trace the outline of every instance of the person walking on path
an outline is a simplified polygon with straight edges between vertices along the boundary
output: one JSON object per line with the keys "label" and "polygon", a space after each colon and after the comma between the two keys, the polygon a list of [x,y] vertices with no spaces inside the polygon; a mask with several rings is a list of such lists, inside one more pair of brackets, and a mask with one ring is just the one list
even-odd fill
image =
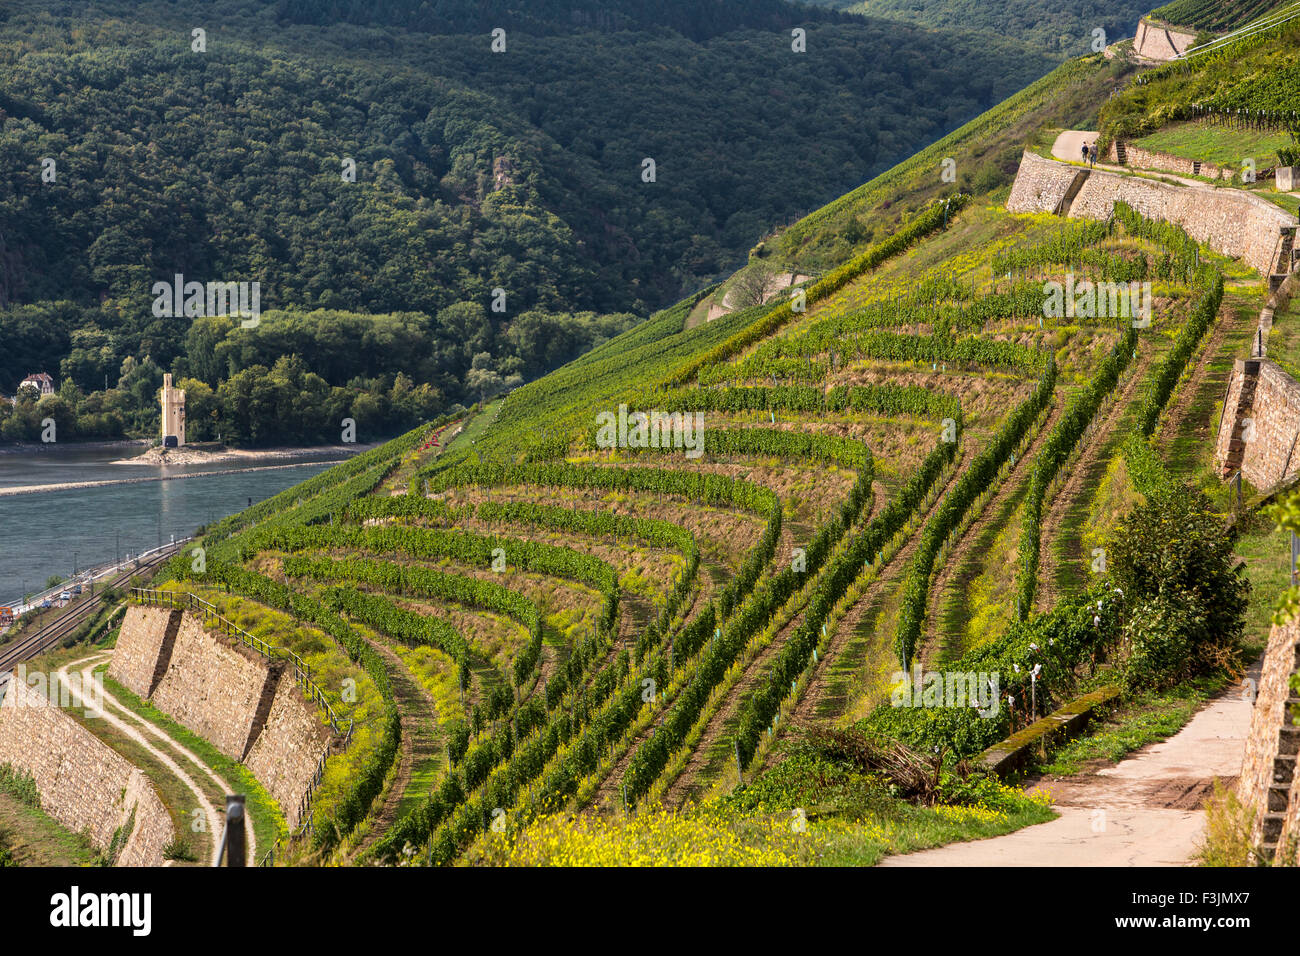
{"label": "person walking on path", "polygon": [[1082,162],[1087,165],[1089,161],[1089,146],[1085,141],[1081,146]]}

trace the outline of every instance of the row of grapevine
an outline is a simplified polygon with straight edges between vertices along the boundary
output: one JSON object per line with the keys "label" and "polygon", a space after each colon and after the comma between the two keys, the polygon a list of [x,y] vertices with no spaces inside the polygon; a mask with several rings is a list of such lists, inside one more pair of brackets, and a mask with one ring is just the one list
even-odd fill
{"label": "row of grapevine", "polygon": [[691,471],[638,468],[584,468],[565,462],[539,462],[516,465],[506,465],[497,463],[463,464],[453,469],[430,475],[425,479],[427,493],[436,493],[462,486],[499,487],[511,485],[538,485],[671,495],[718,506],[730,506],[767,516],[780,509],[779,501],[773,492],[752,483],[720,475]]}
{"label": "row of grapevine", "polygon": [[[636,801],[647,791],[666,766],[672,754],[686,739],[714,688],[722,681],[753,635],[761,631],[789,598],[801,589],[808,576],[817,574],[827,562],[835,547],[858,521],[870,502],[874,468],[869,465],[861,471],[839,515],[820,529],[806,549],[804,568],[789,567],[765,581],[716,635],[697,668],[694,678],[649,740],[640,747],[629,763],[624,782],[629,801]],[[956,443],[943,442],[932,459],[950,458]],[[891,503],[884,515],[891,515],[905,505]],[[849,548],[857,548],[870,533],[857,536]],[[934,466],[928,462],[926,472]]]}
{"label": "row of grapevine", "polygon": [[994,274],[1031,272],[1044,266],[1081,264],[1083,256],[1091,252],[1110,236],[1110,226],[1105,220],[1072,220],[1042,241],[1027,246],[1011,249],[995,254],[989,263]]}
{"label": "row of grapevine", "polygon": [[[936,201],[900,230],[826,275],[807,289],[806,303],[811,304],[829,296],[868,270],[903,252],[920,239],[945,226],[950,215],[954,216],[969,200],[969,196],[958,193],[943,202]],[[680,368],[665,382],[666,386],[680,386],[692,381],[700,369],[726,361],[762,339],[770,335],[799,315],[792,302],[786,302],[770,311],[761,319],[705,354]]]}
{"label": "row of grapevine", "polygon": [[902,668],[907,671],[919,643],[926,614],[930,579],[939,550],[952,532],[957,529],[970,506],[992,483],[1005,462],[1052,399],[1056,376],[1056,367],[1053,361],[1048,364],[1032,394],[1011,413],[988,443],[965,470],[924,527],[905,582],[895,639],[895,649]]}
{"label": "row of grapevine", "polygon": [[347,795],[335,808],[333,820],[326,826],[317,825],[313,832],[313,844],[317,849],[328,850],[349,834],[366,817],[375,799],[382,791],[385,780],[397,756],[401,739],[401,720],[383,657],[337,613],[323,604],[253,571],[220,561],[209,560],[203,575],[196,575],[188,563],[179,567],[180,577],[192,577],[205,583],[222,582],[233,592],[286,613],[329,634],[354,663],[362,667],[377,687],[385,704],[384,723],[379,746],[354,779]]}
{"label": "row of grapevine", "polygon": [[271,516],[257,525],[248,527],[213,545],[205,544],[211,553],[220,559],[230,560],[247,547],[247,542],[255,539],[260,534],[283,528],[305,527],[326,520],[333,521],[335,515],[342,515],[353,500],[370,494],[390,473],[396,462],[382,462],[334,487]]}
{"label": "row of grapevine", "polygon": [[[867,359],[995,368],[1031,374],[1040,372],[1046,357],[1040,350],[1016,343],[977,337],[953,338],[945,328],[937,334],[926,336],[885,332],[866,333],[840,339],[823,345],[816,354],[829,353],[829,361],[814,361],[807,357],[750,357],[736,367],[721,366],[701,371],[699,381],[703,385],[726,381],[743,381],[769,376],[782,379],[816,382],[824,380],[831,369],[848,359]],[[1041,313],[1042,294],[1040,289],[1037,301]]]}
{"label": "row of grapevine", "polygon": [[[1004,634],[969,652],[944,668],[951,675],[998,675],[997,697],[986,688],[968,687],[968,698],[979,697],[981,707],[898,707],[885,700],[870,713],[862,728],[865,732],[901,742],[918,750],[951,749],[958,758],[972,758],[1010,734],[1013,716],[1021,728],[1032,717],[1048,713],[1075,692],[1077,667],[1116,642],[1126,612],[1122,598],[1104,581],[1079,596],[1059,602],[1053,610],[1026,621],[1013,622]],[[1042,665],[1031,691],[1030,675],[1036,665]],[[1030,712],[1031,700],[1038,704],[1038,714]]]}
{"label": "row of grapevine", "polygon": [[490,567],[498,554],[503,554],[508,566],[522,571],[572,579],[602,591],[604,601],[598,626],[607,631],[613,631],[618,613],[618,577],[611,566],[594,556],[563,547],[513,538],[478,535],[467,532],[399,526],[385,526],[362,528],[339,526],[262,528],[247,541],[241,543],[241,560],[246,560],[265,550],[294,551],[336,549],[357,549],[379,554],[400,553],[419,559],[447,558],[469,566]]}
{"label": "row of grapevine", "polygon": [[959,418],[961,402],[954,396],[919,386],[901,386],[885,384],[835,386],[828,393],[815,386],[783,385],[748,386],[673,392],[670,397],[676,407],[689,411],[782,411],[813,412],[849,410],[887,415],[909,415],[933,419]]}
{"label": "row of grapevine", "polygon": [[1130,327],[1103,361],[1088,384],[1071,396],[1061,417],[1036,455],[1034,467],[1022,513],[1019,552],[1020,565],[1016,585],[1020,620],[1028,616],[1035,596],[1040,555],[1042,510],[1047,490],[1094,418],[1104,399],[1114,388],[1133,355],[1137,341],[1137,331]]}
{"label": "row of grapevine", "polygon": [[[816,433],[758,427],[748,428],[710,428],[706,432],[702,443],[705,455],[734,455],[772,457],[832,463],[851,470],[860,470],[871,466],[871,450],[862,442],[845,437]],[[653,449],[628,448],[619,450],[619,455],[662,454],[676,453],[665,449]],[[588,447],[595,447],[594,430],[588,437]]]}
{"label": "row of grapevine", "polygon": [[[520,787],[539,773],[539,759],[552,761],[534,802],[551,805],[573,793],[582,777],[594,770],[606,745],[619,737],[645,706],[644,681],[653,680],[656,686],[667,686],[672,659],[691,656],[702,644],[705,651],[687,687],[685,709],[680,698],[673,706],[684,711],[688,721],[699,708],[697,687],[712,686],[729,665],[729,661],[753,632],[766,621],[799,580],[799,574],[789,569],[748,586],[748,573],[737,579],[747,597],[740,603],[735,616],[709,640],[716,618],[712,606],[687,629],[699,635],[697,640],[682,634],[670,648],[656,651],[637,674],[621,672],[616,685],[603,681],[607,671],[600,674],[594,686],[604,705],[596,709],[593,699],[584,700],[580,713],[591,714],[578,739],[569,741],[576,724],[560,713],[549,729],[520,750],[507,767],[500,768],[475,804],[467,804],[437,831],[431,855],[436,862],[449,861],[487,824],[489,808],[513,806]],[[815,572],[832,545],[837,531],[829,526],[809,545],[807,566]],[[763,550],[770,555],[780,523],[774,523]],[[869,492],[871,477],[867,468],[858,480]],[[634,781],[628,795],[635,797]]]}
{"label": "row of grapevine", "polygon": [[530,524],[550,530],[575,532],[597,536],[643,541],[653,546],[678,551],[686,561],[686,568],[676,579],[658,620],[646,633],[664,631],[694,586],[700,557],[694,534],[690,530],[663,520],[524,502],[485,502],[453,508],[441,500],[407,496],[361,498],[349,508],[349,516],[358,521],[393,519],[405,521],[415,519],[451,523],[476,515],[487,523]]}
{"label": "row of grapevine", "polygon": [[802,620],[762,677],[760,685],[743,703],[737,726],[736,745],[742,764],[748,766],[757,749],[761,735],[770,724],[792,685],[810,664],[813,652],[823,634],[823,625],[836,604],[865,567],[869,567],[885,546],[902,528],[931,492],[955,456],[956,442],[941,441],[927,456],[921,466],[881,512],[873,518],[862,534],[856,535],[827,571]]}
{"label": "row of grapevine", "polygon": [[[534,602],[518,592],[494,583],[418,566],[365,560],[297,557],[289,557],[282,563],[285,574],[291,577],[310,577],[318,580],[364,583],[389,593],[430,597],[500,614],[512,618],[528,630],[530,639],[527,648],[514,662],[514,684],[521,687],[532,674],[540,658],[543,634],[541,613]],[[447,621],[433,616],[423,616],[429,627],[429,642],[448,653],[463,669],[467,663],[470,649],[468,641]]]}
{"label": "row of grapevine", "polygon": [[245,527],[285,511],[301,500],[309,499],[338,486],[344,481],[385,463],[396,463],[402,456],[418,447],[430,431],[440,428],[455,420],[456,416],[448,415],[418,427],[379,446],[357,455],[307,480],[216,523],[205,532],[205,540],[210,545]]}

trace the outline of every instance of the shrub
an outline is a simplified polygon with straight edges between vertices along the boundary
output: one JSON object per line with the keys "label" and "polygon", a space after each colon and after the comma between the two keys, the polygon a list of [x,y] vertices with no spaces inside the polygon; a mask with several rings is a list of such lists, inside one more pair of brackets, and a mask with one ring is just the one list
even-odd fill
{"label": "shrub", "polygon": [[1139,690],[1162,689],[1191,677],[1195,671],[1194,658],[1187,653],[1188,636],[1204,633],[1205,621],[1195,602],[1178,595],[1163,592],[1154,599],[1135,606],[1122,628],[1118,655],[1120,667],[1122,689],[1127,693]]}
{"label": "shrub", "polygon": [[1107,541],[1105,552],[1111,578],[1134,610],[1124,628],[1121,643],[1124,687],[1165,686],[1195,675],[1217,671],[1235,672],[1240,668],[1241,638],[1250,585],[1232,551],[1232,542],[1203,493],[1186,487],[1156,489],[1124,518]]}

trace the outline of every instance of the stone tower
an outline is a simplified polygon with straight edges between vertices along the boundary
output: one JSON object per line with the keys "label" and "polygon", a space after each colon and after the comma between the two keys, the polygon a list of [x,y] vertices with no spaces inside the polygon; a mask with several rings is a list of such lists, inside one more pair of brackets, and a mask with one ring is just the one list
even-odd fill
{"label": "stone tower", "polygon": [[172,375],[164,373],[164,381],[161,394],[161,404],[162,412],[161,419],[162,435],[164,447],[174,446],[179,447],[185,445],[185,390],[172,388]]}

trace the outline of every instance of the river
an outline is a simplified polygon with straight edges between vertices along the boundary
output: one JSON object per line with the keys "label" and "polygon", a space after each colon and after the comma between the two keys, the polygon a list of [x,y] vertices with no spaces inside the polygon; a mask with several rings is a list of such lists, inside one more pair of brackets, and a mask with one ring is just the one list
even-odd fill
{"label": "river", "polygon": [[[0,450],[0,604],[41,588],[49,577],[113,562],[119,555],[133,554],[191,534],[201,525],[217,520],[311,477],[345,457],[335,450],[251,462],[243,460],[172,466],[112,464],[142,451],[140,445],[120,444],[60,445]],[[91,487],[50,489],[54,486],[106,481],[118,483]],[[12,494],[15,489],[40,486],[30,493]]]}

